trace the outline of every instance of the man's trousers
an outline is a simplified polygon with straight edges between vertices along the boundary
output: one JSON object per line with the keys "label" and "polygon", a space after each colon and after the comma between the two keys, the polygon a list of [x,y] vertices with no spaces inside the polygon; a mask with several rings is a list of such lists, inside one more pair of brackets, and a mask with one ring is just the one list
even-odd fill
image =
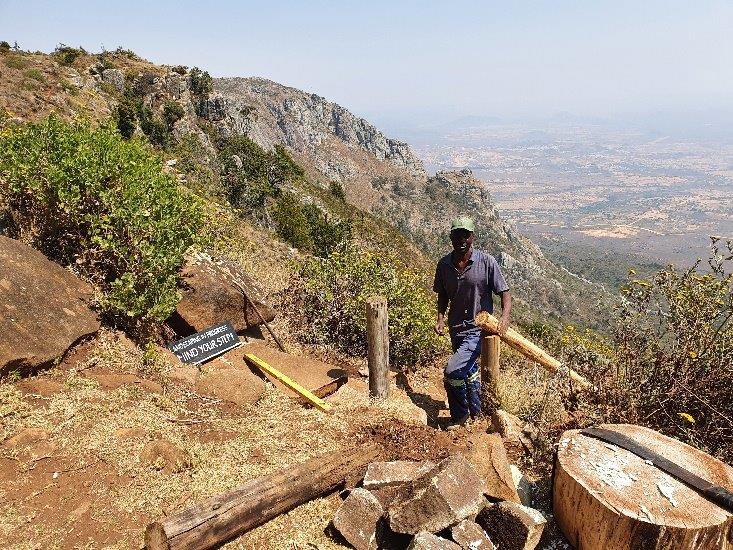
{"label": "man's trousers", "polygon": [[468,415],[475,417],[481,413],[481,386],[480,371],[478,361],[481,349],[481,330],[476,327],[456,333],[451,333],[451,342],[454,353],[449,360],[445,370],[444,384],[448,398],[449,407],[452,421],[458,421],[463,419]]}

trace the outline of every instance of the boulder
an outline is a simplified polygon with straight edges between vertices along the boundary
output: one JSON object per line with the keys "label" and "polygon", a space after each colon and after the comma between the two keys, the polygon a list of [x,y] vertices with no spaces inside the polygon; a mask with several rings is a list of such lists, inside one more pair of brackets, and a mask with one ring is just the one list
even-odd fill
{"label": "boulder", "polygon": [[500,434],[502,438],[506,439],[511,442],[519,442],[523,436],[523,429],[524,423],[516,416],[501,409],[497,409],[492,416],[492,429],[496,432]]}
{"label": "boulder", "polygon": [[509,500],[520,504],[520,499],[515,486],[510,465],[502,439],[498,434],[487,434],[479,432],[475,434],[471,434],[468,439],[469,447],[467,458],[474,466],[477,472],[485,482],[486,488],[486,496],[493,500]]}
{"label": "boulder", "polygon": [[265,390],[265,382],[249,371],[233,368],[228,369],[218,369],[203,376],[196,381],[196,391],[200,394],[213,397],[239,405],[244,405],[257,402],[262,396]]}
{"label": "boulder", "polygon": [[408,550],[460,550],[461,547],[455,543],[446,539],[439,537],[427,531],[420,531],[413,539],[407,549]]}
{"label": "boulder", "polygon": [[519,469],[517,466],[512,464],[510,467],[511,469],[512,476],[521,504],[528,506],[532,506],[533,485]]}
{"label": "boulder", "polygon": [[192,465],[191,459],[188,453],[167,440],[160,439],[147,444],[142,450],[140,456],[141,462],[145,463],[157,470],[163,470],[164,473],[179,473],[191,467]]}
{"label": "boulder", "polygon": [[539,543],[542,533],[547,522],[543,515],[537,510],[518,504],[506,501],[486,506],[477,516],[476,521],[486,532],[494,544],[502,550],[534,550]]}
{"label": "boulder", "polygon": [[384,525],[383,519],[384,513],[382,506],[376,497],[366,489],[356,488],[351,491],[334,516],[333,525],[350,544],[357,550],[376,550],[379,546]]}
{"label": "boulder", "polygon": [[[238,265],[230,262],[216,261],[203,257],[187,263],[182,272],[182,298],[168,323],[179,335],[191,334],[225,321],[229,321],[238,333],[263,323],[255,312],[255,306],[267,322],[274,320],[275,312],[258,297],[259,293],[253,282]],[[240,284],[245,290],[245,295],[234,283]]]}
{"label": "boulder", "polygon": [[403,485],[414,481],[435,467],[435,463],[428,461],[421,462],[409,461],[394,461],[390,462],[374,462],[368,465],[366,473],[363,482],[364,487],[368,489],[377,489],[388,487]]}
{"label": "boulder", "polygon": [[406,497],[393,502],[389,510],[389,526],[395,533],[416,534],[422,531],[437,532],[477,513],[485,503],[484,493],[485,489],[483,481],[478,475],[472,465],[461,455],[454,455],[443,460],[432,470],[415,481]]}
{"label": "boulder", "polygon": [[454,541],[464,550],[496,550],[496,548],[484,530],[475,522],[468,520],[464,520],[451,528],[451,535]]}
{"label": "boulder", "polygon": [[519,450],[523,447],[531,452],[534,448],[532,438],[527,435],[537,430],[530,424],[526,424],[516,416],[501,409],[497,409],[492,416],[492,430],[500,434],[513,448]]}
{"label": "boulder", "polygon": [[74,274],[46,258],[43,254],[16,240],[0,236],[0,376],[16,371],[22,374],[28,374],[52,365],[72,346],[81,339],[97,332],[100,326],[97,316],[88,306],[92,295],[91,286],[77,278]]}

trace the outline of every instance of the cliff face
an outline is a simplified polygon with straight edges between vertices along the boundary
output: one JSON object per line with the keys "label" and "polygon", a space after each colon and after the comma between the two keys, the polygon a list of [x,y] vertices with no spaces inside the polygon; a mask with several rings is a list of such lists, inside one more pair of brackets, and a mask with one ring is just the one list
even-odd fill
{"label": "cliff face", "polygon": [[386,137],[367,121],[354,115],[346,109],[315,94],[309,94],[262,78],[224,78],[214,80],[215,95],[209,100],[210,112],[217,112],[216,118],[233,132],[244,133],[264,148],[269,149],[279,142],[302,156],[307,156],[325,177],[342,183],[358,175],[357,168],[360,159],[353,159],[366,153],[378,161],[383,161],[413,176],[427,177],[421,162],[406,144]]}

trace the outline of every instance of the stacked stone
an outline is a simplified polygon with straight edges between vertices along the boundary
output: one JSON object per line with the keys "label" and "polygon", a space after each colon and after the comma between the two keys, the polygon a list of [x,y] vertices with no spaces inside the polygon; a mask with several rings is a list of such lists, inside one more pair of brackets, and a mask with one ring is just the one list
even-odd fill
{"label": "stacked stone", "polygon": [[[546,522],[539,512],[512,501],[490,502],[487,497],[497,500],[491,486],[477,472],[471,463],[461,455],[454,455],[438,463],[404,461],[371,463],[368,467],[362,487],[352,490],[335,515],[332,523],[350,545],[359,550],[372,550],[390,546],[398,540],[412,550],[448,550],[452,549],[489,550],[532,550],[537,546]],[[511,471],[507,462],[506,470]]]}

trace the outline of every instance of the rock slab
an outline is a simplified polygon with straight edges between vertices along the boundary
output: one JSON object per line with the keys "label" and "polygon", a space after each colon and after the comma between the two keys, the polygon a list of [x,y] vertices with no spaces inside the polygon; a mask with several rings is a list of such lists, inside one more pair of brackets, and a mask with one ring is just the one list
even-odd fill
{"label": "rock slab", "polygon": [[454,541],[464,550],[496,550],[496,548],[484,530],[475,522],[468,520],[464,520],[451,528],[451,535]]}
{"label": "rock slab", "polygon": [[486,487],[486,496],[493,500],[509,500],[520,504],[520,499],[512,475],[511,466],[508,459],[502,438],[497,434],[476,433],[469,436],[470,449],[467,455],[468,460],[472,462],[478,473],[484,480]]}
{"label": "rock slab", "polygon": [[378,489],[403,485],[414,481],[431,470],[436,466],[434,462],[428,461],[419,462],[413,461],[393,461],[389,462],[374,462],[368,465],[366,473],[363,482],[364,487],[368,489]]}
{"label": "rock slab", "polygon": [[454,455],[443,460],[432,470],[414,482],[407,496],[394,502],[389,509],[389,526],[396,533],[415,534],[424,531],[435,533],[477,513],[485,503],[483,494],[485,489],[483,481],[470,463],[461,455]]}
{"label": "rock slab", "polygon": [[461,547],[453,542],[435,535],[426,531],[420,531],[413,539],[407,549],[408,550],[460,550]]}
{"label": "rock slab", "polygon": [[[234,263],[203,258],[199,258],[186,264],[181,275],[183,283],[182,298],[168,323],[179,335],[191,334],[225,321],[230,321],[236,332],[242,332],[262,323],[255,310],[259,311],[267,322],[273,321],[276,313],[258,297],[258,292],[252,280]],[[245,290],[245,294],[234,284],[239,283]]]}
{"label": "rock slab", "polygon": [[546,523],[544,516],[537,510],[511,502],[506,501],[486,506],[477,516],[476,521],[484,530],[496,546],[502,550],[532,550],[536,548],[539,542]]}
{"label": "rock slab", "polygon": [[350,544],[357,550],[375,550],[379,547],[383,526],[384,509],[376,497],[366,489],[360,488],[355,488],[349,494],[336,513],[333,519],[333,525]]}
{"label": "rock slab", "polygon": [[16,371],[22,374],[28,374],[50,366],[78,341],[97,332],[100,326],[97,316],[89,307],[92,294],[91,286],[77,278],[74,274],[46,258],[43,254],[16,240],[0,236],[0,376]]}

